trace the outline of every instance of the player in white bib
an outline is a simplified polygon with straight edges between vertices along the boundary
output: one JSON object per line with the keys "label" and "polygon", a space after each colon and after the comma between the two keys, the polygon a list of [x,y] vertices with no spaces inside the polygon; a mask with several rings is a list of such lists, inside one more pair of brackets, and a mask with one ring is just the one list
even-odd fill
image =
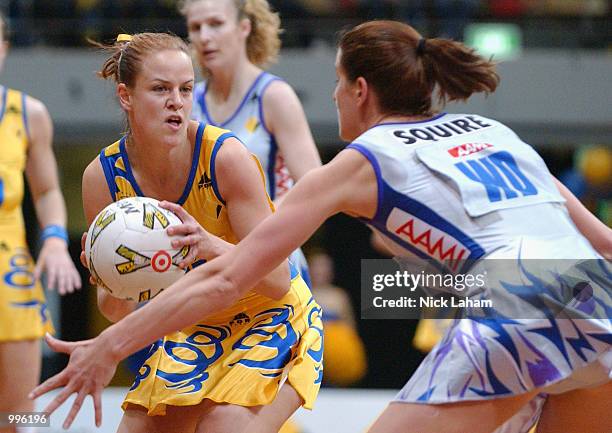
{"label": "player in white bib", "polygon": [[[434,266],[452,275],[476,275],[494,264],[503,264],[483,287],[465,289],[467,297],[495,302],[490,310],[462,307],[462,318],[452,325],[396,398],[370,428],[370,433],[489,433],[495,431],[522,433],[528,430],[541,412],[538,433],[591,433],[612,431],[612,419],[606,410],[610,403],[612,362],[611,288],[612,274],[608,260],[612,255],[612,232],[553,179],[539,155],[504,125],[477,115],[435,114],[432,99],[463,100],[478,92],[493,92],[499,83],[494,64],[460,43],[443,39],[424,39],[410,25],[389,21],[375,21],[359,25],[341,36],[336,63],[338,82],[333,96],[338,108],[340,137],[352,143],[328,164],[307,174],[287,195],[278,211],[259,225],[230,252],[195,269],[148,304],[95,339],[74,344],[50,340],[55,348],[72,354],[68,368],[35,390],[36,395],[60,386],[83,393],[100,394],[88,381],[103,383],[111,378],[98,359],[111,363],[168,332],[220,308],[264,276],[329,217],[340,211],[362,219],[382,235],[391,248],[413,265]],[[66,393],[56,398],[51,410],[68,398]],[[153,328],[150,321],[159,316],[168,318]]]}
{"label": "player in white bib", "polygon": [[[272,12],[267,0],[186,0],[180,10],[186,18],[189,37],[205,79],[195,85],[192,119],[232,130],[259,160],[264,171],[269,196],[277,205],[287,191],[308,171],[322,164],[299,100],[290,85],[280,78],[262,69],[276,59],[280,45],[280,22],[277,14]],[[289,258],[300,270],[303,278],[310,287],[307,263],[301,250],[297,249]]]}

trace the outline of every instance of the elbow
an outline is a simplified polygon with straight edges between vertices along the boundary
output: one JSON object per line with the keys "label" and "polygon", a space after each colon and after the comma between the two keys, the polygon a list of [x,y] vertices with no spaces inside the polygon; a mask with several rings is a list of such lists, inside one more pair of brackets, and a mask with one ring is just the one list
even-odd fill
{"label": "elbow", "polygon": [[248,289],[244,290],[232,279],[222,273],[218,274],[206,279],[203,285],[211,289],[207,290],[198,290],[196,296],[205,298],[201,299],[202,305],[215,305],[214,311],[218,311],[223,310],[230,307],[239,301],[246,293]]}
{"label": "elbow", "polygon": [[289,291],[291,287],[291,275],[289,269],[286,262],[282,268],[281,275],[277,278],[277,282],[272,289],[271,298],[277,301],[283,298]]}
{"label": "elbow", "polygon": [[608,242],[605,248],[598,252],[607,260],[610,261],[612,261],[612,242]]}
{"label": "elbow", "polygon": [[273,300],[278,301],[282,299],[289,291],[291,287],[291,275],[286,261],[271,274],[256,286],[255,291],[259,294],[267,297]]}
{"label": "elbow", "polygon": [[274,287],[270,287],[266,288],[265,292],[261,293],[275,301],[279,301],[289,292],[291,285],[290,281],[288,279],[287,284],[280,286]]}
{"label": "elbow", "polygon": [[591,242],[591,244],[598,253],[608,261],[612,261],[612,229],[606,228],[605,234],[598,239],[597,240],[589,239]]}

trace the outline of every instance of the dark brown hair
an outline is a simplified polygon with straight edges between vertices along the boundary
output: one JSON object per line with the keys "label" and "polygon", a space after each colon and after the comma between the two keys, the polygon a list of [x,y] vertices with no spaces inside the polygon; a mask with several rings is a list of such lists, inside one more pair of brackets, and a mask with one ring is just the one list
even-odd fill
{"label": "dark brown hair", "polygon": [[97,74],[104,79],[111,79],[118,83],[123,83],[130,87],[134,85],[137,77],[141,70],[143,58],[150,53],[165,50],[179,50],[191,55],[188,47],[182,39],[174,35],[166,33],[140,33],[131,36],[131,40],[127,41],[117,41],[113,44],[109,45],[105,45],[93,42],[93,44],[109,52],[110,55],[104,63],[101,69]]}
{"label": "dark brown hair", "polygon": [[362,76],[374,89],[379,98],[380,109],[387,114],[414,115],[432,115],[433,92],[437,89],[439,102],[443,105],[450,101],[465,100],[475,93],[481,92],[490,93],[495,90],[499,82],[494,63],[481,57],[470,48],[461,43],[446,39],[436,38],[423,40],[422,36],[409,25],[393,21],[370,21],[355,27],[341,36],[338,46],[341,51],[340,65],[352,82]]}

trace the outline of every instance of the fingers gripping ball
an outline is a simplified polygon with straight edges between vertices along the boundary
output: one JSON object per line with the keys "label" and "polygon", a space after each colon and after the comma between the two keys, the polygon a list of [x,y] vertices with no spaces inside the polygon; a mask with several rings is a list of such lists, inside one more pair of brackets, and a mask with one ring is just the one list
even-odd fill
{"label": "fingers gripping ball", "polygon": [[183,258],[187,256],[189,247],[174,249],[171,245],[172,238],[167,235],[166,230],[169,226],[182,224],[180,219],[173,213],[160,207],[158,200],[142,197],[130,197],[111,204],[102,210],[93,221],[88,231],[85,243],[85,252],[90,271],[97,284],[107,290],[117,298],[141,301],[148,300],[173,283],[185,273],[177,266]]}

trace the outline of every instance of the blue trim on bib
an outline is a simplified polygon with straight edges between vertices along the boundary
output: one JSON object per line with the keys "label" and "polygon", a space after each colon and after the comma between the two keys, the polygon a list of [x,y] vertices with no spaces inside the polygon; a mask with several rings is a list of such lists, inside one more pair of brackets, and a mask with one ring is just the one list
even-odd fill
{"label": "blue trim on bib", "polygon": [[146,196],[142,192],[134,177],[129,160],[125,146],[126,137],[123,137],[120,141],[120,153],[123,158],[127,179],[138,196]]}
{"label": "blue trim on bib", "polygon": [[8,91],[8,88],[4,87],[3,88],[2,103],[2,107],[0,113],[0,122],[2,122],[6,109],[6,103]]}
{"label": "blue trim on bib", "polygon": [[298,270],[296,265],[295,265],[289,260],[288,260],[290,275],[290,280],[292,280],[298,276],[300,274]]}
{"label": "blue trim on bib", "polygon": [[215,163],[216,156],[221,146],[226,139],[233,137],[239,140],[233,133],[229,132],[228,133],[224,133],[218,137],[214,145],[211,153],[210,162],[210,171],[211,179],[213,190],[218,199],[225,205],[227,205],[225,201],[222,197],[219,190],[216,178],[216,174]]}
{"label": "blue trim on bib", "polygon": [[273,201],[275,199],[276,189],[275,164],[278,152],[278,146],[274,137],[275,136],[271,136],[270,147],[270,151],[268,157],[267,177],[267,181],[269,192],[270,199]]}
{"label": "blue trim on bib", "polygon": [[386,225],[386,221],[393,209],[397,208],[423,221],[429,225],[447,234],[463,245],[469,252],[469,256],[460,259],[464,261],[464,268],[458,270],[461,272],[464,271],[472,265],[474,260],[477,260],[485,255],[485,250],[472,238],[424,204],[395,190],[383,180],[383,196],[385,200],[381,207],[380,214],[374,219],[360,218],[360,220],[370,225],[403,248],[420,258],[431,261],[441,270],[446,270],[446,266],[436,258],[424,252],[402,239],[397,235],[387,230]]}
{"label": "blue trim on bib", "polygon": [[[194,100],[196,104],[199,108],[200,112],[202,118],[196,118],[192,110],[191,116],[192,120],[195,120],[199,122],[205,122],[210,124],[214,124],[208,117],[207,113],[205,109],[205,101],[204,99],[206,87],[206,82],[197,83],[194,89]],[[201,84],[201,87],[198,85]]]}
{"label": "blue trim on bib", "polygon": [[383,200],[383,180],[380,166],[376,158],[372,152],[363,145],[356,143],[352,143],[345,147],[348,149],[353,149],[361,153],[365,157],[366,157],[371,164],[374,170],[377,181],[377,207],[376,212],[373,218],[375,221],[380,214],[382,206]]}
{"label": "blue trim on bib", "polygon": [[[199,123],[198,129],[196,135],[196,140],[192,156],[192,162],[188,179],[181,195],[176,204],[183,205],[187,199],[191,190],[199,161],[202,137],[205,127],[205,123]],[[123,137],[120,142],[120,153],[123,158],[126,171],[127,180],[129,181],[137,195],[143,197],[145,196],[137,182],[133,174],[132,170],[125,146],[125,137]]]}
{"label": "blue trim on bib", "polygon": [[195,177],[200,157],[201,143],[205,127],[205,123],[199,123],[198,129],[196,135],[196,139],[193,152],[192,159],[192,164],[187,182],[186,183],[185,188],[182,194],[177,203],[182,206],[187,199],[192,189],[194,178]]}
{"label": "blue trim on bib", "polygon": [[263,109],[263,96],[267,87],[271,84],[276,81],[285,81],[281,79],[281,78],[271,74],[266,74],[271,78],[268,82],[264,84],[258,96],[258,112],[259,118],[261,125],[266,132],[274,139],[274,137],[267,127],[265,123]]}
{"label": "blue trim on bib", "polygon": [[224,121],[218,123],[213,120],[208,111],[207,106],[205,100],[205,96],[207,92],[208,88],[207,81],[205,84],[204,90],[202,94],[201,103],[202,111],[212,125],[222,128],[233,120],[238,114],[244,105],[248,100],[259,81],[267,74],[265,71],[262,71],[254,81],[248,89],[238,107],[230,117]]}
{"label": "blue trim on bib", "polygon": [[113,162],[115,162],[105,155],[106,148],[103,148],[100,153],[99,158],[107,184],[112,202],[116,201],[116,194],[118,191],[114,178],[114,173],[111,164]]}
{"label": "blue trim on bib", "polygon": [[21,96],[22,102],[22,116],[25,132],[29,143],[30,138],[30,134],[28,121],[26,105],[26,99],[27,95],[26,94],[22,92]]}

